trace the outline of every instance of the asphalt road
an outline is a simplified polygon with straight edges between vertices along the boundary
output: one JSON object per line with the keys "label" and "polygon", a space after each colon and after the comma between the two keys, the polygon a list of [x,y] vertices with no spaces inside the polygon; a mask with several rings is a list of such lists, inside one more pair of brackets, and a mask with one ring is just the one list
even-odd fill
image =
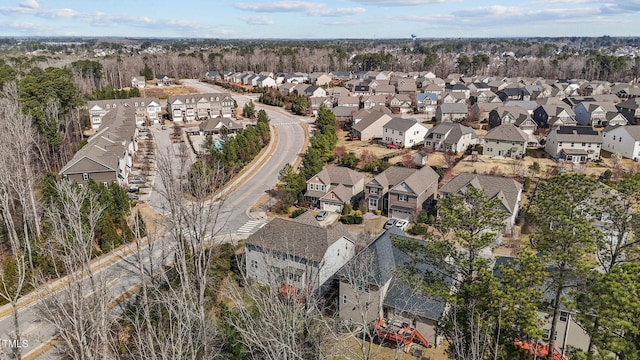
{"label": "asphalt road", "polygon": [[[304,143],[304,129],[300,125],[301,119],[278,109],[262,106],[255,101],[257,109],[265,109],[277,131],[279,140],[273,153],[260,164],[260,168],[241,184],[228,194],[223,204],[221,220],[216,230],[221,234],[240,236],[255,232],[265,221],[249,217],[248,211],[265,192],[276,184],[279,170],[287,163],[293,163],[298,156]],[[135,254],[122,254],[113,256],[114,262],[101,268],[98,272],[107,283],[111,296],[115,299],[138,284],[140,280],[136,271],[140,261]],[[19,319],[23,339],[27,339],[27,345],[23,350],[23,356],[33,351],[55,337],[55,329],[43,319],[39,309],[42,300],[39,299],[29,305],[19,308]],[[171,146],[178,150],[178,144],[172,144],[168,137],[172,130],[161,130],[158,126],[152,130],[156,143],[156,157]],[[151,257],[156,264],[166,259],[166,249],[172,248],[168,238],[163,238],[153,249]],[[13,314],[0,318],[0,346],[2,346],[2,340],[9,339],[13,331]],[[163,208],[164,199],[154,190],[147,197],[149,204],[161,214],[168,210]],[[205,92],[222,92],[218,89],[195,80],[183,80],[184,84]],[[57,359],[60,355],[55,348],[42,354],[38,359]],[[160,177],[152,174],[153,183],[152,189],[160,189],[162,185]],[[248,96],[234,95],[241,109],[248,100]],[[11,349],[0,348],[0,357]],[[147,260],[144,267],[150,267]],[[173,166],[178,166],[176,161]]]}

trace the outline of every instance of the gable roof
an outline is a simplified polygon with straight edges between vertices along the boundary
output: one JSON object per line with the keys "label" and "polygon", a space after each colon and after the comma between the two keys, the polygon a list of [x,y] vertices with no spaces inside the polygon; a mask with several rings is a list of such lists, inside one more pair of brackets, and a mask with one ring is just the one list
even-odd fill
{"label": "gable roof", "polygon": [[451,114],[467,114],[468,112],[468,108],[466,104],[464,103],[444,103],[439,105],[440,111],[441,113],[446,114],[444,113]]}
{"label": "gable roof", "polygon": [[370,110],[370,112],[362,118],[362,119],[352,126],[352,130],[353,129],[360,132],[364,130],[373,124],[378,121],[383,121],[385,124],[392,119],[389,115],[385,113],[378,110]]}
{"label": "gable roof", "polygon": [[345,167],[331,165],[325,168],[317,174],[313,176],[310,180],[314,179],[318,179],[327,185],[332,184],[340,184],[349,186],[353,186],[362,179],[365,177],[363,175],[349,168]]}
{"label": "gable roof", "polygon": [[376,185],[374,186],[379,186],[386,190],[391,188],[397,184],[401,182],[417,171],[418,170],[414,169],[396,166],[391,166],[368,182],[366,186]]}
{"label": "gable roof", "polygon": [[554,130],[553,131],[555,132],[557,141],[578,142],[583,142],[602,143],[602,137],[600,133],[596,130],[589,126],[561,126]]}
{"label": "gable roof", "polygon": [[613,130],[621,129],[622,131],[626,131],[631,137],[632,139],[636,141],[640,141],[640,125],[627,125],[623,126],[610,126],[606,127],[603,131],[603,133],[608,133],[612,131]]}
{"label": "gable roof", "polygon": [[430,129],[425,136],[425,139],[431,139],[437,134],[446,135],[445,142],[448,143],[457,143],[463,135],[471,134],[471,138],[477,138],[475,131],[471,128],[463,125],[459,123],[451,122],[444,122],[437,125]]}
{"label": "gable roof", "polygon": [[418,195],[422,194],[426,190],[439,180],[439,175],[429,166],[425,166],[409,175],[408,177],[391,188],[389,191],[406,193]]}
{"label": "gable roof", "polygon": [[406,131],[412,127],[417,124],[424,127],[424,126],[415,119],[410,118],[406,118],[394,117],[382,127],[386,128],[401,131]]}
{"label": "gable roof", "polygon": [[350,240],[351,236],[342,226],[340,223],[329,227],[322,227],[314,218],[315,224],[310,220],[311,212],[307,212],[294,219],[275,218],[245,240],[245,243],[270,251],[275,251],[318,262],[322,260],[328,247],[343,237]]}
{"label": "gable roof", "polygon": [[472,186],[483,191],[488,199],[499,198],[506,210],[511,214],[515,213],[518,203],[518,196],[522,189],[522,185],[518,182],[509,178],[469,173],[461,173],[445,184],[440,190],[441,193],[458,193],[468,186]]}
{"label": "gable roof", "polygon": [[499,140],[510,141],[527,142],[528,138],[527,134],[521,130],[517,128],[514,124],[507,123],[498,126],[492,129],[487,132],[484,138],[486,140]]}

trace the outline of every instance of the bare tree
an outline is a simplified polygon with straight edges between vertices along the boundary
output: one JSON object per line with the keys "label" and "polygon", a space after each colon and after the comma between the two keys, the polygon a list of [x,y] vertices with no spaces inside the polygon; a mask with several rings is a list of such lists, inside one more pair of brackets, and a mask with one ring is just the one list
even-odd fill
{"label": "bare tree", "polygon": [[[114,319],[110,312],[108,286],[106,279],[102,273],[97,273],[90,267],[92,254],[96,246],[95,239],[95,230],[103,210],[95,194],[66,180],[56,183],[56,200],[46,209],[45,218],[50,231],[45,246],[54,268],[56,278],[65,278],[59,286],[45,285],[45,292],[39,310],[45,319],[55,327],[62,341],[63,350],[71,359],[101,359],[113,357],[111,333]],[[47,280],[40,276],[41,284]]]}

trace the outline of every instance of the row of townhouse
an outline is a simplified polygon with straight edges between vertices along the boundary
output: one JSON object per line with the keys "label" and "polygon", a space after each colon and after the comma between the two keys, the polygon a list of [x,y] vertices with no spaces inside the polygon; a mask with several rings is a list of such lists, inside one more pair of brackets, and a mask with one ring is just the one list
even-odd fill
{"label": "row of townhouse", "polygon": [[122,186],[127,185],[133,162],[134,153],[138,150],[138,130],[136,124],[136,114],[133,108],[125,106],[119,106],[112,109],[101,117],[101,125],[95,134],[90,137],[87,142],[60,171],[59,175],[74,181],[82,186],[86,185],[90,180],[107,185],[111,182],[115,182]]}
{"label": "row of townhouse", "polygon": [[179,95],[168,97],[166,106],[168,114],[173,121],[186,122],[184,121],[206,120],[212,118],[216,118],[220,117],[229,118],[233,116],[235,111],[235,101],[231,95],[224,93],[207,93],[203,94]]}
{"label": "row of townhouse", "polygon": [[91,126],[94,131],[100,129],[105,122],[104,117],[109,113],[117,110],[121,108],[125,108],[133,110],[135,125],[141,125],[146,124],[151,125],[160,123],[162,116],[161,101],[157,98],[145,98],[137,97],[135,98],[88,101],[86,106],[88,110]]}

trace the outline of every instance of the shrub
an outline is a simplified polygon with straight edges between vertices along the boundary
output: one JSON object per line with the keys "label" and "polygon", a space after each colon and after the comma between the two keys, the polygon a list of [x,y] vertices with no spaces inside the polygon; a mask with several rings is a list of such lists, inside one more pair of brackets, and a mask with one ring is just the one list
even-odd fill
{"label": "shrub", "polygon": [[301,215],[307,211],[306,209],[302,209],[300,208],[293,211],[290,216],[291,218],[295,218]]}
{"label": "shrub", "polygon": [[340,218],[340,222],[344,224],[362,224],[363,222],[363,218],[362,216],[352,215],[345,215]]}
{"label": "shrub", "polygon": [[407,231],[409,234],[416,235],[426,235],[428,231],[428,226],[423,224],[417,223],[416,223],[410,227]]}

